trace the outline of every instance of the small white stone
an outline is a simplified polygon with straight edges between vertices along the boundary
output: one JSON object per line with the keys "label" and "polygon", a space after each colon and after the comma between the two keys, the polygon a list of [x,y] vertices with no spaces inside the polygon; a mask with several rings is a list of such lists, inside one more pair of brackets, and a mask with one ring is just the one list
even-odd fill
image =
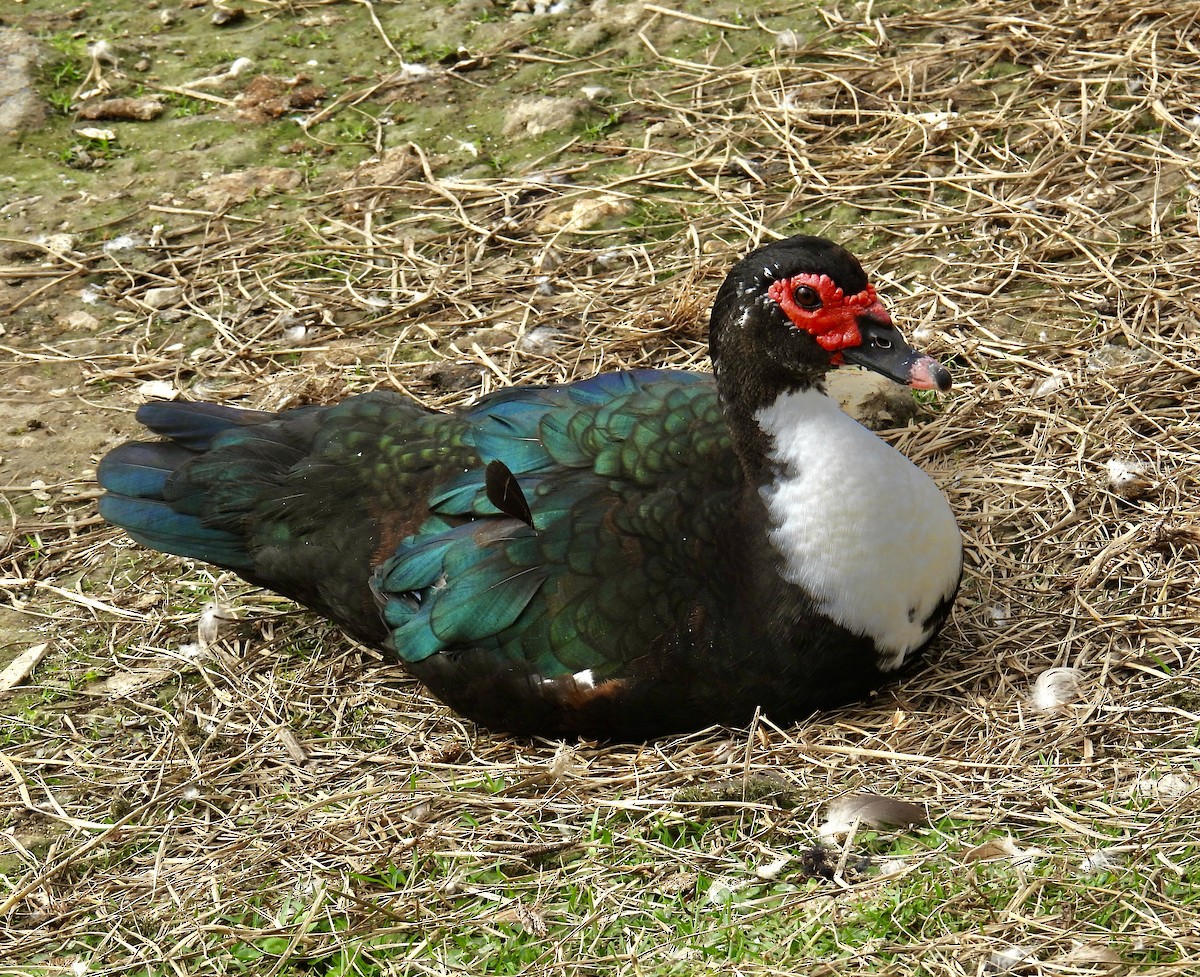
{"label": "small white stone", "polygon": [[178,397],[179,391],[170,381],[154,380],[143,382],[138,389],[138,393],[144,400],[173,400]]}
{"label": "small white stone", "polygon": [[116,140],[117,134],[113,129],[94,127],[83,127],[78,129],[74,130],[76,135],[89,139],[111,142]]}
{"label": "small white stone", "polygon": [[183,294],[183,288],[179,286],[166,286],[148,289],[142,296],[141,301],[151,309],[162,309],[177,305]]}
{"label": "small white stone", "polygon": [[40,238],[36,241],[55,255],[68,255],[74,250],[75,239],[73,235],[65,233],[53,233]]}

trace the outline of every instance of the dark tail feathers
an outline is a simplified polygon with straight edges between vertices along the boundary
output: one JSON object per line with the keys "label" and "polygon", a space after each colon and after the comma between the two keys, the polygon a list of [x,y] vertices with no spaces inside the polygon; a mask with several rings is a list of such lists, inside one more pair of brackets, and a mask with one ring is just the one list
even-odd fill
{"label": "dark tail feathers", "polygon": [[198,507],[184,497],[173,498],[168,484],[174,474],[210,448],[215,438],[229,430],[269,420],[274,414],[203,403],[153,402],[138,409],[136,419],[151,430],[171,440],[159,442],[128,442],[103,457],[97,472],[97,480],[106,493],[98,503],[103,519],[126,530],[133,539],[154,549],[208,562],[243,573],[254,567],[239,535],[203,525]]}

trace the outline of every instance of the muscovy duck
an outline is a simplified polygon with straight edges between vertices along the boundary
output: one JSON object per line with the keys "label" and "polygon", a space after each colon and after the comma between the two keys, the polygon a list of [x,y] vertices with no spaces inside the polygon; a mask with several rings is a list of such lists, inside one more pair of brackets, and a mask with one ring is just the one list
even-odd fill
{"label": "muscovy duck", "polygon": [[709,328],[714,375],[666,370],[619,371],[564,385],[504,388],[453,414],[433,413],[397,394],[380,391],[276,414],[203,403],[160,402],[141,406],[136,418],[166,441],[126,443],[105,456],[99,468],[102,516],[148,547],[213,563],[312,608],[361,641],[393,653],[448,706],[487,727],[524,734],[636,740],[718,724],[746,725],[760,708],[777,724],[862,696],[928,646],[949,614],[962,571],[961,534],[935,483],[897,451],[843,413],[822,387],[828,369],[854,363],[913,387],[949,389],[949,372],[905,343],[853,255],[828,240],[800,235],[761,247],[736,264],[716,296]]}

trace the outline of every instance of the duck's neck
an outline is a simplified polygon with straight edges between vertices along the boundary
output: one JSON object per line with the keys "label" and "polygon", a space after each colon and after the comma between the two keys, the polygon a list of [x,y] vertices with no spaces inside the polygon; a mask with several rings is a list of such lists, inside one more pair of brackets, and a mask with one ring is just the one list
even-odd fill
{"label": "duck's neck", "polygon": [[823,394],[823,378],[829,367],[829,355],[818,344],[797,342],[774,300],[769,298],[760,281],[755,287],[730,276],[717,294],[710,322],[709,342],[718,393],[729,428],[734,448],[749,484],[761,485],[774,480],[770,455],[773,449],[772,438],[763,428],[758,416],[786,396],[807,391]]}
{"label": "duck's neck", "polygon": [[738,370],[736,362],[731,370],[715,365],[718,391],[730,432],[734,450],[741,464],[749,486],[758,487],[774,481],[777,473],[775,433],[763,425],[764,414],[800,395],[809,394],[815,399],[828,400],[820,377],[799,378],[793,373],[772,370],[769,361],[753,370]]}

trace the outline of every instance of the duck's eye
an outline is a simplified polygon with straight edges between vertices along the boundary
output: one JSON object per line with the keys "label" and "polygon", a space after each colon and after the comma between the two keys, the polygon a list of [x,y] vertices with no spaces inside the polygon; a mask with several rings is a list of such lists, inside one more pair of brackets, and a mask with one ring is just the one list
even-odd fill
{"label": "duck's eye", "polygon": [[882,337],[873,337],[873,345],[878,348],[886,350],[892,348],[893,344],[891,339]]}
{"label": "duck's eye", "polygon": [[820,308],[822,304],[821,298],[818,292],[810,286],[804,285],[797,286],[793,293],[794,302],[802,308],[810,311]]}

